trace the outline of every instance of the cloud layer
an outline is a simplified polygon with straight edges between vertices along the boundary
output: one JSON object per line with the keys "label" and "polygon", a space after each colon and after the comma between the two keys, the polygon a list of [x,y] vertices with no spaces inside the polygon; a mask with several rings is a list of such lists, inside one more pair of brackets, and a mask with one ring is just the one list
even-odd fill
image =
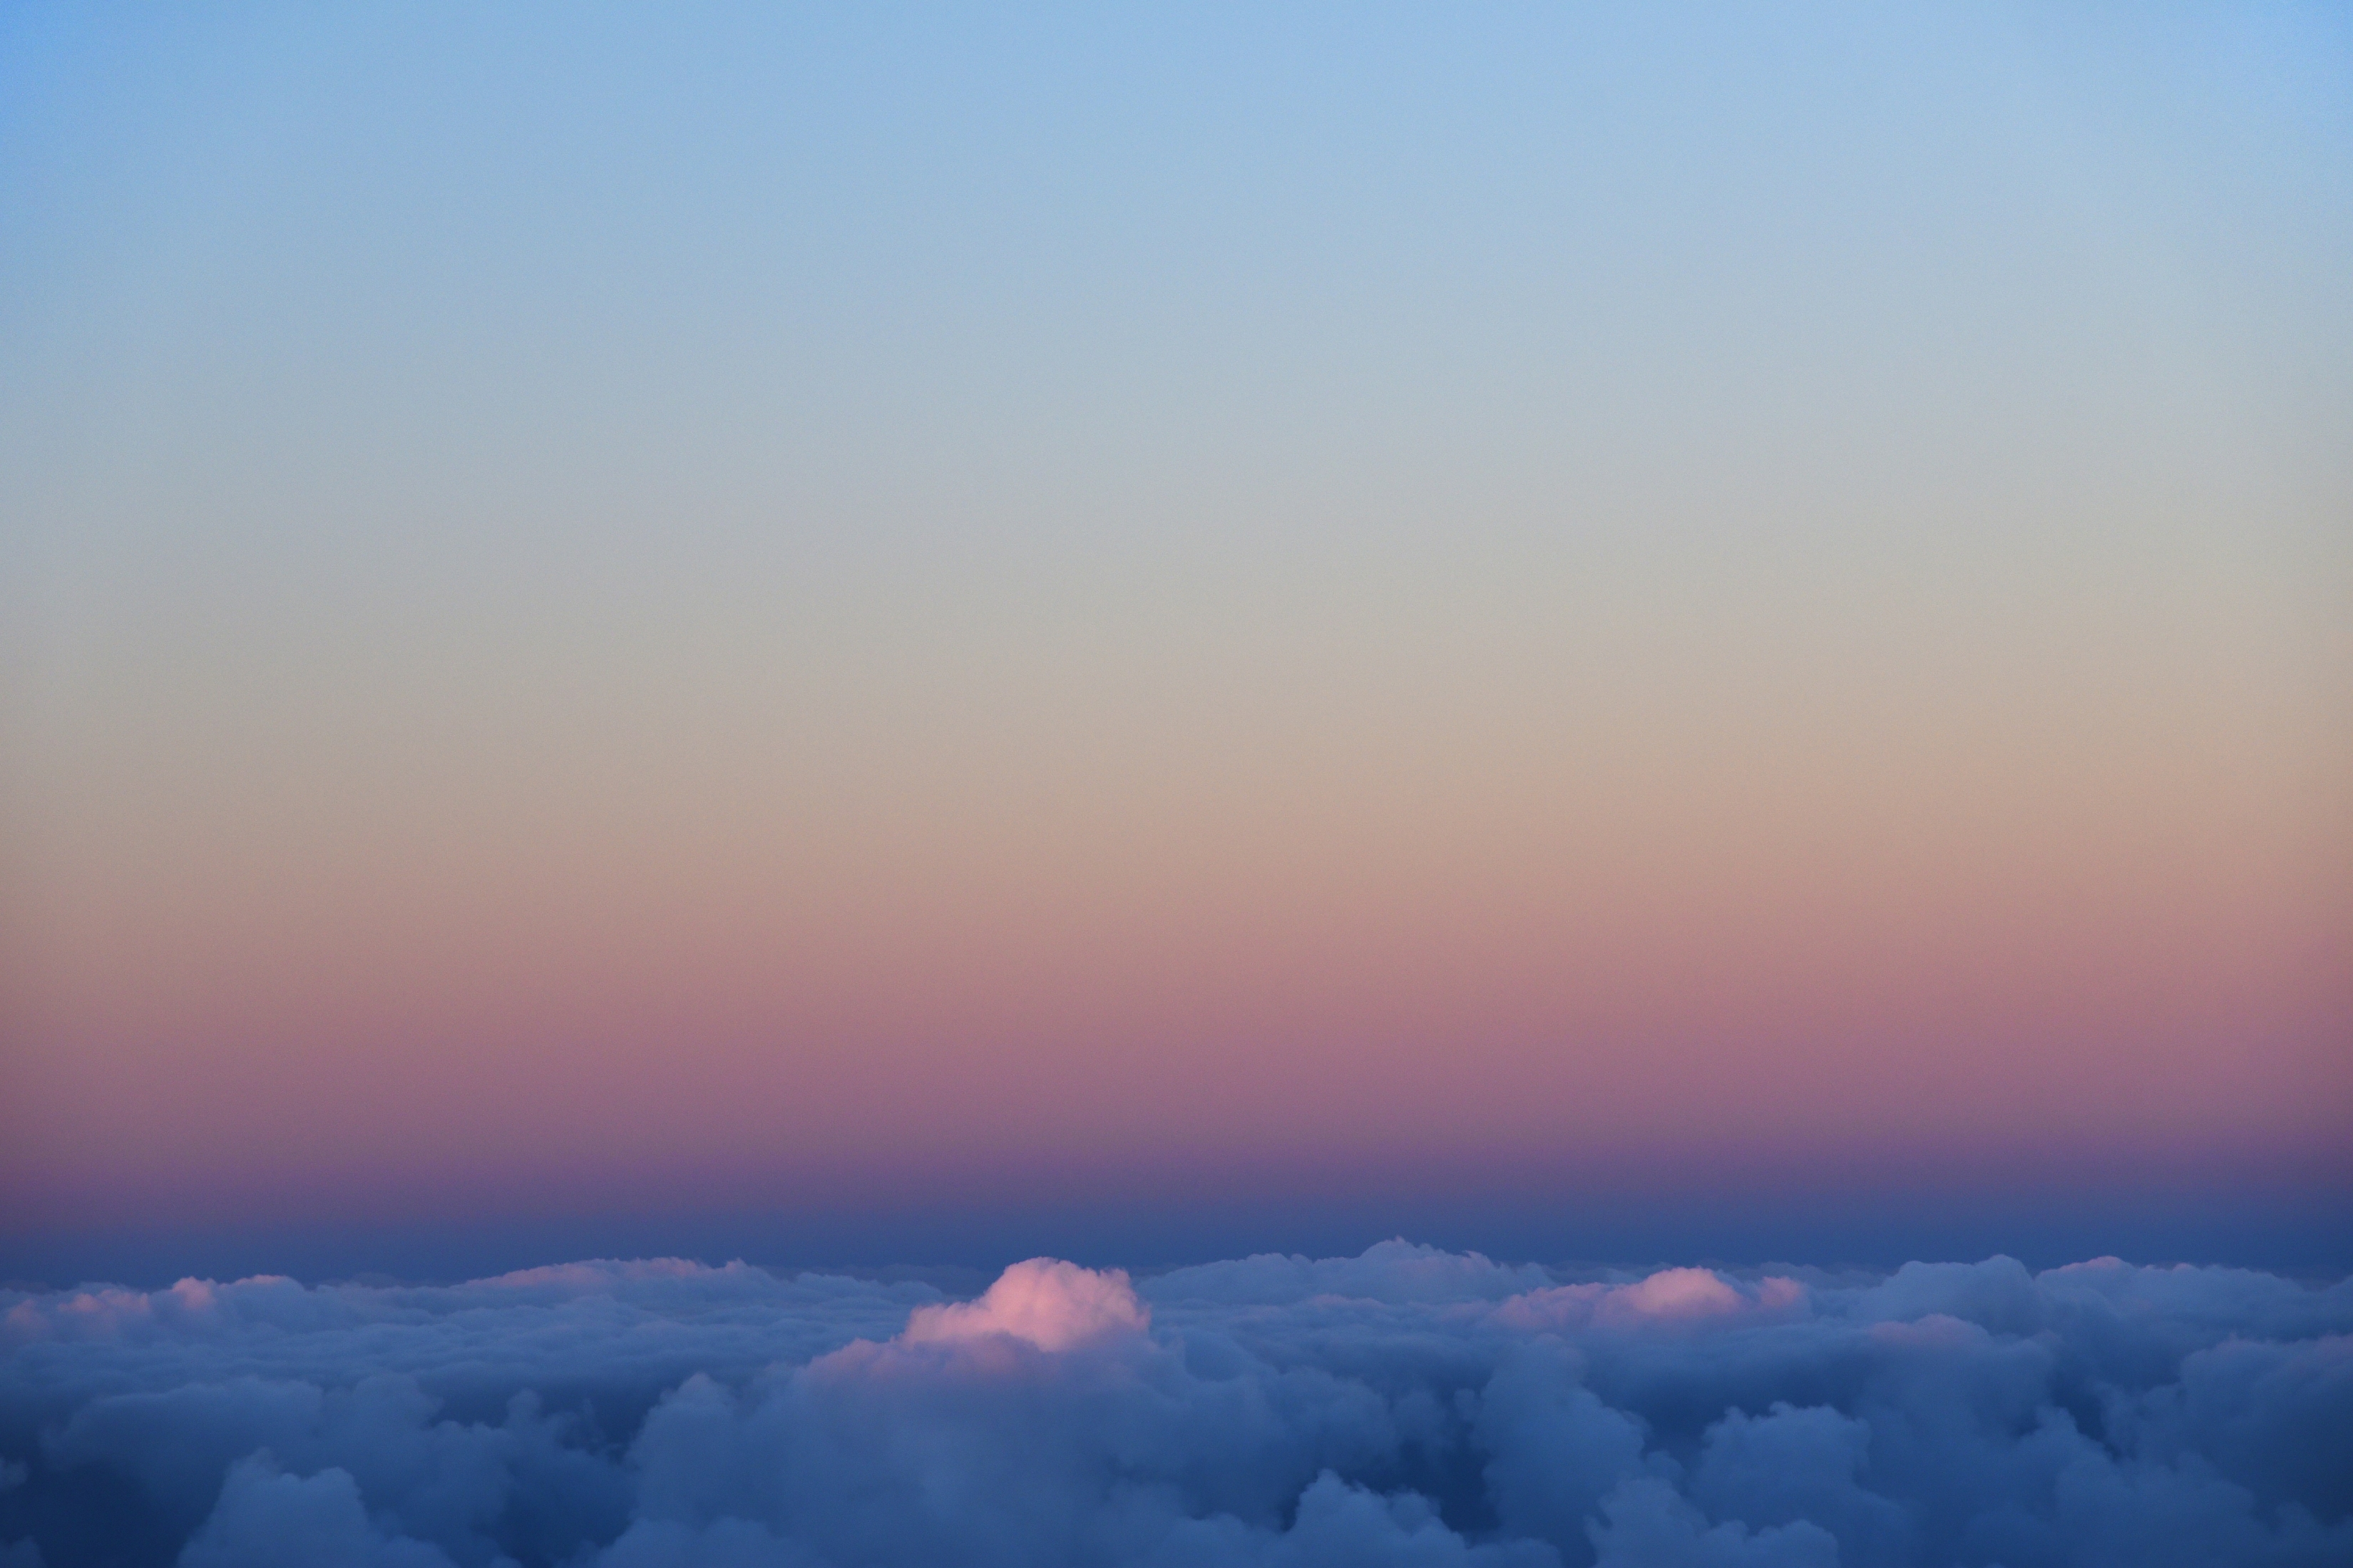
{"label": "cloud layer", "polygon": [[1855,1277],[1795,1269],[1750,1278],[1694,1268],[1582,1279],[1392,1241],[1349,1259],[1257,1257],[1136,1279],[1044,1258],[1015,1266],[976,1301],[946,1302],[929,1286],[667,1261],[581,1263],[443,1288],[306,1287],[280,1278],[0,1296],[0,1568],[79,1563],[623,1568],[923,1564],[1608,1565],[2342,1563],[2353,1560],[2353,1283],[2318,1289],[2256,1272],[2094,1262],[2034,1275],[2007,1258]]}

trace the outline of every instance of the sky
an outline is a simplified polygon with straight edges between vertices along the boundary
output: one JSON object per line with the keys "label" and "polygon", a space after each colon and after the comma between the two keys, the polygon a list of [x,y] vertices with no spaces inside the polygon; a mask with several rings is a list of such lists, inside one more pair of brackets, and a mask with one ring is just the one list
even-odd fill
{"label": "sky", "polygon": [[2341,8],[2183,6],[506,7],[5,8],[0,35],[0,1277],[161,1283],[184,1268],[461,1275],[603,1252],[1003,1264],[1034,1250],[1129,1263],[1358,1247],[1398,1232],[1517,1258],[2094,1256],[2346,1268],[2353,1257],[2353,37]]}

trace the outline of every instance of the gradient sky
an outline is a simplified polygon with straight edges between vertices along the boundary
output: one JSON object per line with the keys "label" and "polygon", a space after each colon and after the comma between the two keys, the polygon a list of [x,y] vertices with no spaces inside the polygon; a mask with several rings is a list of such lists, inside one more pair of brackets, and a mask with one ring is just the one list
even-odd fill
{"label": "gradient sky", "polygon": [[841,1226],[873,1213],[1257,1215],[1355,1203],[1367,1218],[1556,1213],[1562,1257],[1587,1217],[1662,1198],[1764,1214],[1859,1194],[2232,1216],[2326,1212],[2286,1252],[2353,1248],[2353,25],[2337,6],[1865,7],[1271,7],[251,9],[229,16],[12,6],[0,20],[0,1190],[9,1239],[752,1212]]}

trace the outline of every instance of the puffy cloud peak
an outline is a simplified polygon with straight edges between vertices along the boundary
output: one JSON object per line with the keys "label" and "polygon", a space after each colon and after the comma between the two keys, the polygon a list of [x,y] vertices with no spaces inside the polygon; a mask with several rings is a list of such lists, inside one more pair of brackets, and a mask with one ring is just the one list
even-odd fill
{"label": "puffy cloud peak", "polygon": [[1051,1352],[1119,1335],[1142,1333],[1150,1319],[1124,1270],[1094,1271],[1063,1261],[1039,1257],[1009,1267],[983,1296],[973,1301],[917,1308],[911,1315],[902,1337],[908,1342],[959,1342],[1003,1334]]}
{"label": "puffy cloud peak", "polygon": [[1662,1325],[1690,1325],[1779,1319],[1803,1315],[1809,1302],[1805,1288],[1795,1280],[1773,1276],[1746,1289],[1706,1268],[1670,1267],[1630,1283],[1610,1285],[1588,1283],[1540,1289],[1514,1296],[1497,1308],[1497,1321],[1520,1330],[1562,1330],[1588,1327],[1630,1331]]}

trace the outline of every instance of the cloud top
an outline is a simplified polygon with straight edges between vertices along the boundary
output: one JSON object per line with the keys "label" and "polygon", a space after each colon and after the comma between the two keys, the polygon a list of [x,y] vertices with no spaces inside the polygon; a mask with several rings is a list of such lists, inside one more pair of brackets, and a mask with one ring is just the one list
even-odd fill
{"label": "cloud top", "polygon": [[902,1338],[912,1343],[958,1342],[1003,1335],[1050,1352],[1122,1334],[1141,1334],[1148,1328],[1149,1311],[1139,1300],[1125,1270],[1091,1270],[1065,1261],[1039,1258],[1010,1266],[976,1301],[919,1307],[911,1315]]}
{"label": "cloud top", "polygon": [[0,1293],[0,1568],[57,1568],[85,1562],[228,1568],[330,1562],[417,1568],[890,1568],[896,1564],[1526,1568],[2065,1568],[2088,1562],[2333,1568],[2353,1559],[2353,1284],[2316,1288],[2252,1271],[2088,1263],[2035,1275],[2012,1260],[1913,1265],[1883,1276],[1672,1268],[1573,1276],[1394,1241],[1348,1259],[1261,1256],[1144,1279],[1044,1258],[1015,1265],[976,1300],[951,1302],[926,1286],[665,1260],[583,1262],[434,1289],[188,1279],[168,1289]]}
{"label": "cloud top", "polygon": [[1496,1308],[1496,1320],[1516,1328],[1536,1330],[1594,1327],[1624,1331],[1741,1319],[1758,1320],[1802,1315],[1810,1304],[1806,1288],[1795,1279],[1768,1276],[1752,1284],[1738,1283],[1713,1270],[1694,1268],[1669,1268],[1628,1283],[1582,1283],[1534,1289],[1510,1298]]}

